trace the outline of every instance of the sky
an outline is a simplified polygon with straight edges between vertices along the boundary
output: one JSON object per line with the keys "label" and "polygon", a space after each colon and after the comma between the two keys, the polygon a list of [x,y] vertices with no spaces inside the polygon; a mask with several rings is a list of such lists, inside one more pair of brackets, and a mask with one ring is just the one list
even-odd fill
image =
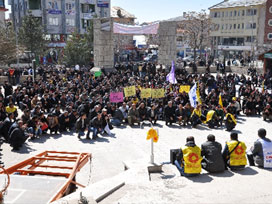
{"label": "sky", "polygon": [[[118,6],[126,10],[130,13],[135,15],[137,17],[136,21],[141,23],[146,22],[150,22],[158,20],[164,20],[178,16],[182,16],[183,12],[190,11],[199,11],[202,9],[208,10],[209,7],[218,3],[222,0],[111,0],[111,6]],[[8,4],[8,0],[5,0],[6,7],[10,10],[10,8]],[[6,18],[8,18],[8,12],[6,12]]]}

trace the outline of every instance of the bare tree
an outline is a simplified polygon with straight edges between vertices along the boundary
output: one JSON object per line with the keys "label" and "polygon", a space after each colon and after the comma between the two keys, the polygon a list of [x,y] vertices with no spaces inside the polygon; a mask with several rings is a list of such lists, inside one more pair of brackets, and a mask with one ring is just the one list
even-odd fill
{"label": "bare tree", "polygon": [[211,22],[209,16],[206,12],[207,11],[203,10],[199,12],[189,12],[184,15],[184,20],[179,23],[178,26],[179,28],[184,30],[184,36],[188,44],[194,51],[194,63],[196,63],[196,55],[197,49],[201,50],[210,44],[209,33],[210,35],[211,27]]}

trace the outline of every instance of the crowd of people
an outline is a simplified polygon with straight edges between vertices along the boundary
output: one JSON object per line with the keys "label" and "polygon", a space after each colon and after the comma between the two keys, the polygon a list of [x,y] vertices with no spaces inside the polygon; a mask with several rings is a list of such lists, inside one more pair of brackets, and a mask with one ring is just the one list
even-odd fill
{"label": "crowd of people", "polygon": [[[267,76],[260,76],[256,74],[249,78],[232,73],[221,75],[222,74],[213,75],[209,73],[203,74],[190,74],[184,69],[176,69],[176,76],[177,84],[171,84],[166,80],[167,72],[162,66],[157,67],[150,63],[139,65],[135,63],[130,63],[125,66],[117,66],[115,71],[106,73],[102,68],[102,75],[97,77],[91,72],[89,67],[73,68],[39,67],[37,76],[34,82],[31,76],[14,87],[6,80],[0,95],[0,133],[4,140],[9,143],[16,152],[29,137],[32,141],[45,134],[57,134],[75,130],[79,139],[86,135],[86,139],[96,139],[99,134],[114,135],[111,131],[114,127],[127,124],[133,127],[136,124],[142,126],[147,120],[154,125],[160,120],[164,120],[166,125],[172,125],[189,126],[196,127],[201,124],[208,125],[209,128],[225,127],[229,131],[235,128],[237,123],[236,119],[242,112],[248,116],[257,114],[262,115],[264,120],[272,120],[272,96],[265,87],[271,87],[271,78]],[[136,95],[123,98],[123,102],[117,103],[110,103],[110,92],[122,92],[126,86],[136,86]],[[198,83],[200,100],[196,107],[191,106],[188,93],[184,91],[180,93],[180,85],[193,86]],[[141,99],[141,88],[164,89],[165,93],[163,98],[153,98]],[[236,88],[240,85],[239,90]]]}
{"label": "crowd of people", "polygon": [[258,130],[258,137],[259,137],[249,151],[247,151],[247,147],[244,142],[238,140],[238,134],[234,132],[230,133],[230,140],[227,142],[222,152],[222,145],[216,141],[215,136],[211,134],[207,136],[207,141],[200,146],[202,147],[197,146],[195,142],[194,137],[191,136],[187,137],[185,146],[178,150],[172,152],[176,155],[171,157],[174,163],[180,172],[181,176],[191,177],[192,176],[196,176],[200,174],[202,169],[204,169],[210,173],[219,173],[229,169],[230,168],[232,171],[243,170],[247,164],[247,159],[250,166],[257,166],[263,168],[272,168],[272,141],[266,137],[266,130],[262,128]]}

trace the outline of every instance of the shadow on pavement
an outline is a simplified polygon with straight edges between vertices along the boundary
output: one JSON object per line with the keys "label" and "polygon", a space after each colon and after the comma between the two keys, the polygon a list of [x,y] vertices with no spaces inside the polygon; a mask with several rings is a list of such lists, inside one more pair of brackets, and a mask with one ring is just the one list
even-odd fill
{"label": "shadow on pavement", "polygon": [[258,172],[250,167],[246,167],[245,169],[237,170],[233,170],[232,172],[242,175],[249,175],[250,176],[258,174]]}
{"label": "shadow on pavement", "polygon": [[231,171],[225,170],[224,172],[220,173],[210,173],[211,176],[218,177],[232,177],[234,175]]}
{"label": "shadow on pavement", "polygon": [[16,151],[17,153],[24,154],[29,154],[29,153],[37,150],[32,148],[27,144],[26,143],[22,146],[23,147],[19,149],[21,150]]}
{"label": "shadow on pavement", "polygon": [[185,177],[188,179],[194,182],[199,183],[207,183],[212,181],[214,179],[208,175],[210,174],[200,174],[200,175],[193,177]]}

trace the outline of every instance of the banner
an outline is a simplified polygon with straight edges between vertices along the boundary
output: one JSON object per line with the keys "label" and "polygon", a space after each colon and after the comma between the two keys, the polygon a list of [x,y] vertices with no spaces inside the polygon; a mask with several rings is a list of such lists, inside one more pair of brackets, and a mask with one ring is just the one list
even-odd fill
{"label": "banner", "polygon": [[102,74],[102,72],[100,71],[96,72],[95,73],[95,77],[100,77]]}
{"label": "banner", "polygon": [[114,33],[121,34],[128,34],[141,35],[150,34],[154,34],[154,35],[158,33],[159,25],[159,23],[155,23],[150,25],[141,26],[125,25],[126,24],[113,23],[113,27]]}
{"label": "banner", "polygon": [[179,92],[182,93],[185,91],[187,93],[191,92],[190,91],[190,86],[188,85],[181,85],[180,88]]}
{"label": "banner", "polygon": [[112,103],[116,103],[123,102],[123,92],[118,92],[116,93],[110,93],[110,102]]}
{"label": "banner", "polygon": [[124,89],[125,97],[135,96],[136,94],[136,90],[135,86],[131,86],[129,87],[125,87]]}
{"label": "banner", "polygon": [[145,89],[141,89],[141,97],[142,99],[147,98],[151,98],[151,88],[147,88]]}
{"label": "banner", "polygon": [[163,88],[161,89],[152,89],[151,94],[153,99],[154,97],[155,99],[158,98],[164,98],[164,96],[165,92]]}

